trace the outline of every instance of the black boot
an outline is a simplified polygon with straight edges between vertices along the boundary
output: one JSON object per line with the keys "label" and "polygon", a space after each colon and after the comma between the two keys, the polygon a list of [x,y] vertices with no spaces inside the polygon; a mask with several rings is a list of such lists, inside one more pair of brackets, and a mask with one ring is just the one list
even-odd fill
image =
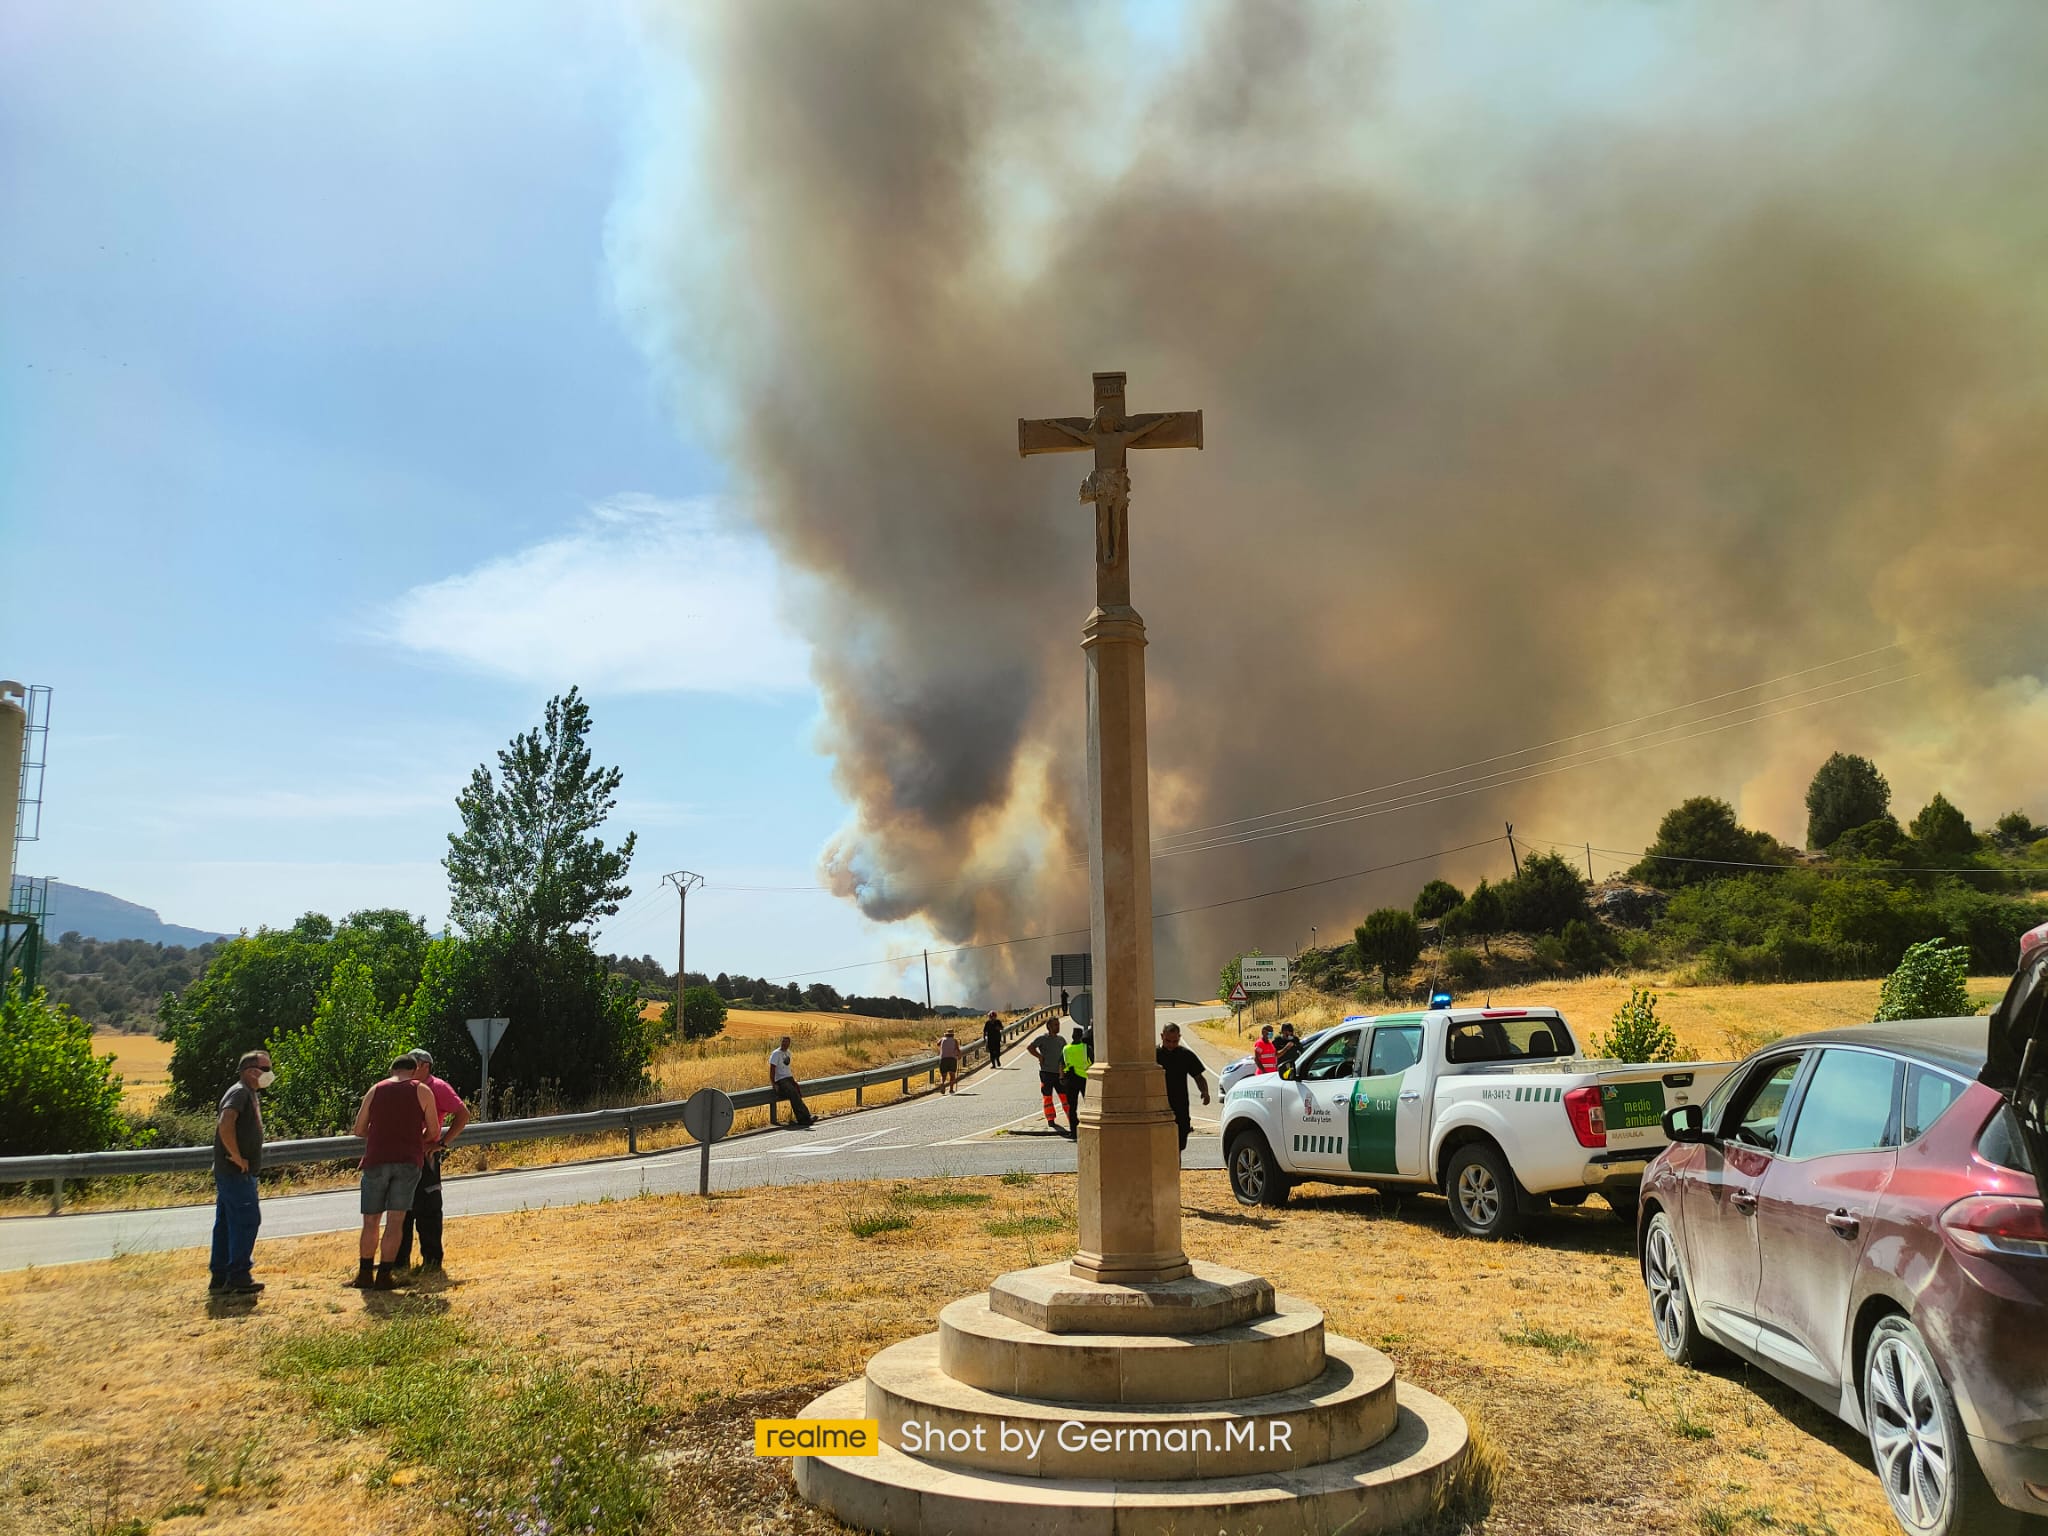
{"label": "black boot", "polygon": [[373,1278],[373,1262],[368,1259],[360,1259],[357,1274],[345,1284],[355,1288],[370,1288]]}
{"label": "black boot", "polygon": [[371,1288],[378,1290],[389,1290],[396,1289],[392,1274],[392,1265],[388,1263],[380,1263],[376,1266],[375,1275]]}

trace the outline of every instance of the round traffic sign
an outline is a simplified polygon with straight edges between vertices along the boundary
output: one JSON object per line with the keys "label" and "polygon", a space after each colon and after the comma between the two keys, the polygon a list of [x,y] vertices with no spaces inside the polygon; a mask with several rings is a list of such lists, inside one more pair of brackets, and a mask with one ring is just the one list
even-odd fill
{"label": "round traffic sign", "polygon": [[731,1129],[735,1112],[731,1098],[721,1090],[707,1087],[698,1090],[684,1105],[683,1123],[690,1135],[699,1142],[713,1142],[723,1138]]}

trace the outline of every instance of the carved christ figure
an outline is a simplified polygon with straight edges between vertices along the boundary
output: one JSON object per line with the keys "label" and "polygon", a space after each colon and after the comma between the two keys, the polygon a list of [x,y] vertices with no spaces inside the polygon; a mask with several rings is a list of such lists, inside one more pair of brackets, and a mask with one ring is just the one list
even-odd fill
{"label": "carved christ figure", "polygon": [[1127,449],[1202,447],[1202,413],[1198,411],[1125,415],[1125,374],[1097,372],[1094,377],[1095,411],[1090,418],[1019,419],[1020,455],[1094,450],[1096,465],[1081,485],[1079,500],[1095,504],[1099,606],[1129,606],[1129,585],[1127,521],[1131,483],[1125,461]]}

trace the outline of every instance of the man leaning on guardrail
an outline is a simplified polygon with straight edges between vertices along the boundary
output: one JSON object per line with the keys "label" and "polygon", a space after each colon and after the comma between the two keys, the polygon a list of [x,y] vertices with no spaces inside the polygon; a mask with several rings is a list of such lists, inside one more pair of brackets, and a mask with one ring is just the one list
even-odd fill
{"label": "man leaning on guardrail", "polygon": [[[790,1104],[797,1128],[807,1130],[811,1128],[814,1118],[805,1101],[791,1061],[791,1036],[784,1034],[768,1058],[771,1088],[778,1097]],[[775,1117],[774,1102],[769,1105],[772,1124]]]}
{"label": "man leaning on guardrail", "polygon": [[265,1289],[252,1275],[253,1249],[261,1219],[257,1177],[262,1157],[263,1135],[259,1093],[274,1081],[271,1059],[264,1050],[247,1051],[238,1061],[238,1079],[222,1096],[213,1147],[213,1174],[216,1187],[216,1216],[212,1239],[209,1292],[252,1295]]}

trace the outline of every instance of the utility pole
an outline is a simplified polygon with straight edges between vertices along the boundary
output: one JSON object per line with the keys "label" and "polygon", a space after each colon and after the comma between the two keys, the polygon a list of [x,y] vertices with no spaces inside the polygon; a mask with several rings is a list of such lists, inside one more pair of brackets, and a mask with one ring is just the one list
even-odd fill
{"label": "utility pole", "polygon": [[686,989],[685,954],[685,931],[687,895],[692,888],[704,885],[704,876],[688,871],[676,871],[663,876],[663,884],[674,884],[679,894],[678,946],[675,1016],[675,1033],[678,1040],[684,1037],[684,996]]}
{"label": "utility pole", "polygon": [[1597,878],[1594,873],[1594,868],[1589,841],[1585,847],[1589,883],[1597,884]]}
{"label": "utility pole", "polygon": [[1516,877],[1520,877],[1519,860],[1513,834],[1513,827],[1511,822],[1504,822],[1505,827]]}
{"label": "utility pole", "polygon": [[932,1012],[932,1001],[928,947],[923,953],[924,974],[925,984],[927,1013],[928,1017]]}

